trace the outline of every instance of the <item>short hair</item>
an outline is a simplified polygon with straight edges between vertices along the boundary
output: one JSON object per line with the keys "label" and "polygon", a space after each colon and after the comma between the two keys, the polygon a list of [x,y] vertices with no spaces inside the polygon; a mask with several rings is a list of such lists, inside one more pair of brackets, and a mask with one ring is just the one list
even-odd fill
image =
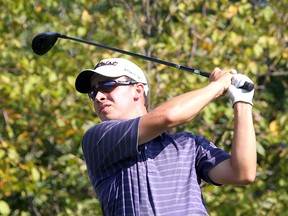
{"label": "short hair", "polygon": [[[150,99],[149,97],[150,93],[148,89],[147,93],[146,95],[144,90],[143,94],[145,99],[144,104],[145,108],[146,106],[147,113],[149,111]],[[123,76],[125,77],[129,80],[126,81],[131,81],[138,82],[133,79],[127,76]]]}

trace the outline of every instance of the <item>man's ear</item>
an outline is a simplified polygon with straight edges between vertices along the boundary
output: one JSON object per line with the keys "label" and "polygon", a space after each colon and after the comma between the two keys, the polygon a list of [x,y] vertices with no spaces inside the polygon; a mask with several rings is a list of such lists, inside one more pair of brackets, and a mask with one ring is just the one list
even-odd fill
{"label": "man's ear", "polygon": [[142,83],[139,83],[135,84],[136,88],[135,86],[136,91],[135,98],[137,100],[142,97],[144,96],[144,85]]}

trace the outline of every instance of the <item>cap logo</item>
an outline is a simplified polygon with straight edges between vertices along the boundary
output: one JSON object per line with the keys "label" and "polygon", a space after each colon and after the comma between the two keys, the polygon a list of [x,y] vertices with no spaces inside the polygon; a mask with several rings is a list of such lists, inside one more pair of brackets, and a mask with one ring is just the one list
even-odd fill
{"label": "cap logo", "polygon": [[[130,77],[135,79],[134,77],[138,78],[137,79],[141,80],[141,77],[137,74],[131,71],[126,68],[125,67],[124,71],[127,71],[130,75],[131,76],[133,77]],[[137,81],[138,80],[136,80],[136,81]]]}
{"label": "cap logo", "polygon": [[100,62],[96,65],[94,69],[95,69],[102,66],[110,66],[108,65],[113,66],[115,66],[119,63],[116,61],[108,61],[104,62]]}

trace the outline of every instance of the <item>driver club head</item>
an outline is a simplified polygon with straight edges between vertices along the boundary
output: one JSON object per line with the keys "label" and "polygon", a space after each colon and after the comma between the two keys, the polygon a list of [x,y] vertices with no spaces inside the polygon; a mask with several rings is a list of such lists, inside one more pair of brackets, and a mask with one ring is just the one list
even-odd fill
{"label": "driver club head", "polygon": [[61,34],[54,32],[43,32],[45,33],[41,33],[35,36],[32,41],[32,48],[34,52],[38,55],[43,55],[49,51],[54,45],[56,42],[58,38]]}

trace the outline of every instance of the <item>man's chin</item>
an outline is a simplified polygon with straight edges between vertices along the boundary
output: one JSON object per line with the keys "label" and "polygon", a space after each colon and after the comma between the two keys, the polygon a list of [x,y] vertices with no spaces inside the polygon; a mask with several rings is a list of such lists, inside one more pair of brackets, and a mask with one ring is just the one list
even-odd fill
{"label": "man's chin", "polygon": [[98,117],[102,120],[100,121],[104,121],[113,120],[111,119],[106,116],[101,115]]}
{"label": "man's chin", "polygon": [[101,112],[98,116],[101,120],[101,121],[116,120],[118,119],[114,116],[110,115],[107,113]]}

